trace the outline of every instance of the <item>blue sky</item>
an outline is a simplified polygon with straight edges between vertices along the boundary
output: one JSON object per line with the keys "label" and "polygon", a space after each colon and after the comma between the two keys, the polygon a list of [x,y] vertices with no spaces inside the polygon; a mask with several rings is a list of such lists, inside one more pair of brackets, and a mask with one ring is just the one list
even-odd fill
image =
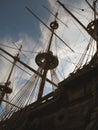
{"label": "blue sky", "polygon": [[[23,49],[30,50],[31,50],[37,45],[41,46],[41,39],[43,43],[43,41],[45,41],[43,45],[43,47],[47,45],[50,37],[48,35],[48,38],[46,36],[47,33],[45,33],[45,37],[43,38],[43,33],[42,27],[36,18],[29,13],[26,9],[25,6],[30,7],[28,8],[33,9],[36,14],[44,21],[48,21],[48,20],[51,15],[51,14],[44,9],[43,6],[44,5],[50,9],[51,10],[50,8],[54,9],[56,6],[57,5],[56,0],[0,0],[0,42],[1,42],[5,44],[9,44],[3,39],[12,38],[9,41],[10,44],[12,41],[17,42],[22,40],[24,47],[23,45]],[[68,24],[69,28],[63,27],[59,28],[57,33],[60,37],[63,36],[64,36],[63,39],[64,41],[69,43],[71,47],[75,48],[74,44],[76,44],[77,50],[79,44],[75,43],[79,40],[76,41],[77,37],[74,38],[74,35],[70,33],[70,29],[72,32],[73,33],[78,35],[79,32],[76,33],[76,28],[72,27],[70,22],[72,22],[72,19],[71,21],[69,17],[68,20],[66,16],[69,15],[65,12],[63,12],[62,18],[64,19],[64,23],[67,24]],[[82,12],[79,9],[83,6],[84,8],[83,4],[85,0],[59,0],[61,1],[69,7],[73,8],[77,10],[78,9],[78,13],[76,12],[77,14]],[[71,52],[68,49],[67,53],[68,54]],[[65,54],[62,54],[65,58],[66,60],[66,56],[63,55]],[[39,51],[36,48],[37,52]],[[42,35],[40,35],[38,34],[42,34]],[[38,40],[39,38],[40,42]],[[46,40],[47,38],[47,41],[44,40]],[[81,41],[80,44],[81,46]],[[60,56],[61,57],[61,53]],[[64,32],[65,31],[67,32]],[[63,32],[63,35],[62,34]],[[24,59],[25,61],[25,58]],[[68,71],[69,73],[69,70]],[[68,52],[69,51],[69,53]]]}
{"label": "blue sky", "polygon": [[[43,4],[44,5],[49,8],[52,6],[52,2],[56,3],[56,0],[0,0],[0,40],[4,38],[5,37],[10,37],[14,40],[19,40],[21,32],[22,33],[27,34],[33,38],[35,41],[39,36],[35,34],[38,32],[40,32],[40,28],[38,20],[35,19],[25,8],[25,6],[27,6],[35,11],[35,13],[39,15],[42,19],[48,19],[50,14],[43,8]],[[60,0],[63,1],[65,3],[73,5],[73,6],[77,4],[79,7],[82,2],[82,0]],[[50,4],[51,2],[51,6]]]}
{"label": "blue sky", "polygon": [[[48,21],[48,20],[51,15],[43,7],[43,5],[47,7],[51,10],[50,8],[52,8],[52,11],[56,6],[56,0],[0,0],[0,42],[4,43],[5,45],[11,43],[13,41],[17,42],[15,43],[22,41],[23,45],[23,49],[30,50],[30,51],[34,49],[38,52],[39,46],[42,52],[43,50],[47,49],[45,48],[49,41],[49,37],[45,31],[45,37],[43,36],[44,34],[42,28],[43,30],[43,28],[35,17],[30,14],[26,9],[25,6],[30,7],[28,8],[33,9],[36,14],[44,21]],[[76,27],[72,20],[71,20],[69,16],[67,19],[68,14],[64,11],[62,15],[62,19],[64,20],[64,23],[68,25],[68,27],[67,29],[64,25],[59,27],[57,34],[61,37],[62,36],[63,37],[62,39],[67,43],[68,41],[69,46],[75,50],[79,50],[84,44],[88,42],[87,40],[82,33],[80,34],[79,28]],[[85,23],[85,21],[84,17],[87,20],[87,16],[89,16],[89,12],[85,14],[86,17],[82,16],[81,13],[81,11],[82,7],[86,9],[87,9],[87,5],[83,2],[86,0],[60,0],[70,8],[75,10],[78,12],[74,12],[79,16],[80,16],[80,20],[83,20]],[[59,45],[62,45],[59,40],[58,46],[59,44],[58,51],[58,55],[62,60],[66,66],[69,65],[69,66],[66,71],[69,71],[66,73],[65,71],[64,76],[69,74],[71,66],[72,66],[73,69],[74,64],[70,63],[71,62],[66,62],[67,56],[72,58],[72,61],[76,64],[77,59],[75,58],[78,54],[80,56],[78,52],[75,57],[72,52],[72,55],[67,47],[67,52],[65,49],[63,54],[61,50],[60,47],[63,48],[63,47]],[[32,53],[29,54],[30,58],[34,59],[34,53],[30,54]],[[35,62],[35,60],[33,63],[31,59],[30,65],[33,66]],[[6,42],[9,40],[2,40],[8,38],[12,38],[9,41],[9,43]],[[26,61],[26,59],[27,58],[23,57],[23,60]],[[41,47],[42,42],[44,42],[42,48]],[[83,38],[81,39],[77,39],[82,36]],[[12,52],[13,50],[9,51]],[[72,26],[73,24],[74,24],[74,26]],[[38,40],[39,38],[40,42]],[[73,56],[74,57],[74,61],[73,58]],[[83,42],[86,41],[85,43]],[[8,49],[7,47],[6,50]],[[26,52],[25,55],[27,54]],[[74,36],[75,34],[75,38]]]}
{"label": "blue sky", "polygon": [[[37,31],[40,31],[39,27],[39,23],[38,22],[25,8],[25,6],[29,6],[27,7],[31,8],[39,15],[43,18],[44,18],[48,17],[46,13],[46,12],[42,6],[43,5],[45,5],[49,7],[50,6],[48,0],[0,0],[0,39],[3,39],[5,37],[10,37],[15,40],[19,40],[19,37],[20,33],[25,33],[34,38],[37,38],[37,34],[36,36]],[[41,11],[42,9],[42,13]]]}
{"label": "blue sky", "polygon": [[[23,57],[23,59],[20,57],[21,60],[28,63],[31,67],[35,69],[36,68],[34,59],[36,58],[33,56],[37,54],[40,49],[42,51],[46,49],[45,46],[49,43],[49,39],[50,37],[46,34],[50,34],[45,29],[44,31],[46,31],[44,34],[43,32],[43,26],[40,25],[40,22],[26,10],[25,6],[29,7],[29,8],[34,10],[37,15],[44,21],[48,21],[49,17],[50,19],[51,14],[44,9],[43,6],[44,5],[50,9],[51,7],[53,11],[53,8],[57,6],[53,3],[56,3],[56,0],[0,0],[0,42],[4,43],[6,45],[14,41],[17,43],[21,41],[23,42],[23,50],[25,50],[25,49],[30,51],[34,49],[37,51],[37,53],[31,53],[31,51],[28,55],[26,52],[20,53]],[[59,65],[58,69],[62,74],[60,75],[58,71],[58,73],[61,78],[60,80],[66,78],[73,70],[84,50],[82,51],[83,46],[86,46],[88,42],[88,36],[87,38],[84,32],[81,33],[79,29],[80,29],[79,26],[75,25],[73,20],[69,17],[67,12],[63,11],[61,18],[65,21],[63,22],[68,25],[68,28],[63,25],[60,26],[57,33],[58,35],[63,37],[63,40],[67,43],[68,41],[68,45],[73,48],[73,50],[77,51],[79,53],[71,53],[71,52],[60,40],[56,39],[54,41],[56,46],[57,55],[59,59]],[[83,2],[86,0],[59,0],[61,1],[67,5],[69,5],[68,7],[75,10],[71,10],[81,19],[78,20],[83,20],[83,22],[88,19],[88,23],[90,22],[91,18],[88,17],[91,12],[87,12],[86,11],[88,11],[88,6]],[[9,67],[8,69],[9,62],[2,58],[0,58],[0,66],[1,70],[0,73],[2,76],[0,79],[0,81],[5,81],[7,80],[3,80],[6,74],[6,72],[9,72]],[[5,47],[4,49],[5,49],[11,53],[16,51]],[[85,16],[81,11],[82,7],[85,8]],[[29,61],[25,58],[23,54],[30,58]],[[49,92],[50,88],[46,88],[45,92]],[[17,73],[17,77],[20,78],[20,73]],[[43,43],[43,48],[41,48],[41,44],[41,40]],[[24,75],[23,82],[24,82],[27,77],[26,78],[24,74],[23,77]],[[7,38],[11,38],[11,42],[10,39],[8,42]],[[40,42],[37,42],[39,38]],[[39,33],[41,34],[43,35],[39,35]],[[45,33],[45,37],[43,36]],[[15,52],[15,56],[17,53]],[[22,37],[23,34],[23,39]],[[81,47],[81,52],[80,50]]]}
{"label": "blue sky", "polygon": [[[49,17],[49,13],[42,7],[44,5],[49,8],[51,7],[50,3],[55,2],[56,4],[56,0],[50,0],[50,2],[47,0],[0,0],[0,40],[4,38],[5,37],[10,37],[14,40],[18,41],[20,37],[20,33],[25,33],[34,38],[35,39],[37,39],[38,38],[36,34],[36,33],[40,31],[39,26],[39,22],[30,14],[29,13],[25,8],[25,6],[29,6],[28,7],[33,9],[42,19],[47,19]],[[68,3],[72,3],[70,4],[73,5],[77,3],[78,4],[80,4],[82,0],[61,0],[65,3],[65,1],[68,5]]]}

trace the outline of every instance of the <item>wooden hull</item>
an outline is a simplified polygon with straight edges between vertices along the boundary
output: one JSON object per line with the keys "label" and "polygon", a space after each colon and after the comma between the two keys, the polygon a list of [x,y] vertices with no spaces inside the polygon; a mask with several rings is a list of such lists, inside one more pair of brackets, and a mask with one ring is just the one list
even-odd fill
{"label": "wooden hull", "polygon": [[42,99],[41,103],[36,102],[13,114],[10,118],[0,122],[0,130],[48,130],[52,129],[59,130],[92,130],[98,130],[97,119],[98,121],[98,105],[97,101],[98,97],[98,65],[97,65],[93,67],[86,66],[85,68],[76,72],[78,73],[73,74],[68,78],[60,83],[59,84],[59,88],[54,92],[42,98]]}

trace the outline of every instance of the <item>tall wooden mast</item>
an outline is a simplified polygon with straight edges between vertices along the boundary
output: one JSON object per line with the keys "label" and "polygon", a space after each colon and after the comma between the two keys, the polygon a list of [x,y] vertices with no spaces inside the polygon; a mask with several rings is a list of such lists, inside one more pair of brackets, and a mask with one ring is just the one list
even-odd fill
{"label": "tall wooden mast", "polygon": [[57,2],[61,5],[63,9],[69,13],[84,29],[85,31],[86,29],[86,33],[87,31],[89,35],[96,41],[97,47],[97,54],[98,52],[98,18],[96,18],[96,14],[97,16],[98,14],[96,11],[96,4],[97,0],[94,1],[93,3],[93,7],[91,6],[87,0],[86,1],[87,3],[94,12],[94,20],[89,23],[87,27],[84,26],[81,22],[82,21],[79,21],[77,17],[71,12],[70,12],[64,4],[58,0]]}
{"label": "tall wooden mast", "polygon": [[12,67],[9,74],[7,79],[5,83],[5,84],[2,85],[1,83],[0,88],[1,93],[0,98],[0,105],[2,102],[3,101],[8,103],[9,102],[3,99],[6,93],[7,94],[11,94],[12,92],[12,90],[9,86],[11,83],[10,79],[15,66],[17,61],[19,58],[19,54],[21,50],[22,46],[20,46],[18,54],[16,55],[13,62]]}
{"label": "tall wooden mast", "polygon": [[51,46],[54,32],[58,27],[58,24],[56,20],[58,13],[56,13],[55,18],[55,20],[54,21],[50,23],[51,31],[51,35],[47,50],[45,53],[40,53],[36,56],[35,60],[38,66],[42,68],[43,70],[43,72],[41,82],[39,89],[38,98],[38,102],[41,100],[43,93],[46,79],[48,71],[48,70],[56,68],[58,64],[58,58],[55,56],[53,54],[51,50]]}

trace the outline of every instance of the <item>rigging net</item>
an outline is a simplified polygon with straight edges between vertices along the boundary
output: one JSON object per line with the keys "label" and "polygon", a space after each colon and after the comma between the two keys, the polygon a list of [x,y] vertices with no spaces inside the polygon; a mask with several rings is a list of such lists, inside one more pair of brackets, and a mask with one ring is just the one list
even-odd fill
{"label": "rigging net", "polygon": [[[12,101],[9,101],[13,104],[16,104],[16,106],[10,104],[11,106],[10,112],[9,110],[5,117],[10,117],[12,113],[26,106],[27,105],[31,104],[34,100],[35,101],[38,94],[38,92],[37,94],[39,88],[38,87],[40,83],[40,76],[39,76],[36,74],[34,74],[24,86],[23,85],[21,89],[19,89],[19,90],[13,99],[9,99]],[[55,71],[53,70],[49,72],[51,73],[51,79],[54,83],[55,80],[56,82],[59,81]],[[37,71],[41,73],[42,71],[41,67],[40,70]],[[80,66],[81,62],[83,62],[83,59],[82,59],[79,64]],[[55,32],[54,34],[57,36],[58,36]],[[64,57],[62,58],[64,61]],[[82,54],[85,55],[85,54],[86,53]],[[59,37],[58,38],[60,41]],[[64,53],[62,54],[64,55]]]}

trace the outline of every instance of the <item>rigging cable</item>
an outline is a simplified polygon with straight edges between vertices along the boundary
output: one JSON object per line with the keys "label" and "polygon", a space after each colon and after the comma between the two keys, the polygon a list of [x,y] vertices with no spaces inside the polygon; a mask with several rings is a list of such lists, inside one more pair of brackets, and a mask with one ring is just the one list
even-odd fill
{"label": "rigging cable", "polygon": [[[52,83],[53,82],[57,84],[59,83],[59,78],[58,77],[55,69],[51,70],[50,71]],[[52,85],[53,91],[54,89],[55,91],[56,87]]]}
{"label": "rigging cable", "polygon": [[[1,42],[0,45],[5,47],[10,48],[15,50],[19,50],[18,49],[7,45],[3,45]],[[37,53],[39,52],[35,52],[31,50],[27,50],[21,49],[21,51],[31,53]],[[35,48],[35,47],[34,46],[34,48]]]}
{"label": "rigging cable", "polygon": [[[61,22],[65,27],[68,27],[67,24],[66,24],[61,20],[57,17],[57,20]],[[47,7],[43,6],[44,8],[54,16],[56,15],[51,12],[53,11],[50,11]],[[58,10],[59,10],[59,9],[58,8]],[[57,10],[57,12],[58,12],[58,11]]]}
{"label": "rigging cable", "polygon": [[93,38],[90,38],[89,44],[88,44],[86,48],[79,61],[77,65],[74,70],[74,73],[77,69],[81,68],[84,63],[83,62],[89,48],[89,47],[93,40]]}
{"label": "rigging cable", "polygon": [[[93,53],[93,43],[92,45],[93,40],[89,45],[88,48],[89,50],[88,51],[89,56],[92,50]],[[87,57],[85,63],[86,64],[87,64],[90,58],[87,54]],[[93,57],[93,54],[92,55]]]}
{"label": "rigging cable", "polygon": [[[25,8],[34,16],[45,26],[47,27],[45,28],[48,28],[51,32],[51,28],[46,25],[37,15],[34,15],[36,14],[32,12],[32,10],[27,7]],[[52,33],[57,36],[60,41],[62,41],[62,43],[63,43],[73,52],[75,51],[65,42],[55,33]]]}
{"label": "rigging cable", "polygon": [[[20,96],[22,100],[20,100],[20,102],[19,102],[19,99],[18,102],[20,103],[22,101],[22,104],[24,104],[22,107],[24,107],[24,105],[26,106],[26,105],[29,105],[28,103],[31,103],[31,101],[32,99],[29,99],[32,98],[33,93],[32,93],[35,88],[35,87],[32,90],[30,88],[32,88],[32,83],[34,84],[34,82],[37,83],[38,79],[36,80],[34,79],[34,77],[36,78],[37,77],[39,78],[39,76],[35,76],[35,74],[32,76],[29,82],[28,81],[26,86],[28,86],[28,89],[24,89],[24,87],[22,87],[23,89],[22,92],[19,92],[21,93]],[[27,99],[28,100],[27,103],[25,103],[26,100],[23,99],[23,98],[25,95],[28,95],[28,94],[24,93],[27,92],[29,90],[31,92],[31,95],[29,95],[29,98]],[[22,118],[22,115],[23,115],[26,109],[22,110],[22,112],[18,114],[17,112],[17,117],[18,117],[18,115],[20,116],[20,120]],[[19,123],[19,120],[16,120],[17,123]],[[34,82],[31,83],[31,81],[33,81],[34,80]],[[15,104],[17,104],[16,102]],[[36,86],[36,83],[35,86]],[[25,90],[23,91],[23,90]],[[21,95],[21,94],[23,94]],[[32,79],[33,79],[33,80]],[[29,84],[28,84],[29,83]],[[31,87],[30,86],[31,86]],[[27,88],[27,87],[26,87]],[[18,93],[19,94],[19,93]],[[18,96],[19,96],[19,95]],[[23,96],[22,95],[23,95]],[[17,98],[17,97],[16,97]],[[23,101],[22,100],[23,100]],[[17,119],[17,118],[16,119]]]}
{"label": "rigging cable", "polygon": [[[31,74],[25,70],[20,67],[21,66],[16,65],[17,67],[23,71],[31,76]],[[11,63],[13,63],[13,62],[4,56],[5,55],[0,54],[1,56]]]}

